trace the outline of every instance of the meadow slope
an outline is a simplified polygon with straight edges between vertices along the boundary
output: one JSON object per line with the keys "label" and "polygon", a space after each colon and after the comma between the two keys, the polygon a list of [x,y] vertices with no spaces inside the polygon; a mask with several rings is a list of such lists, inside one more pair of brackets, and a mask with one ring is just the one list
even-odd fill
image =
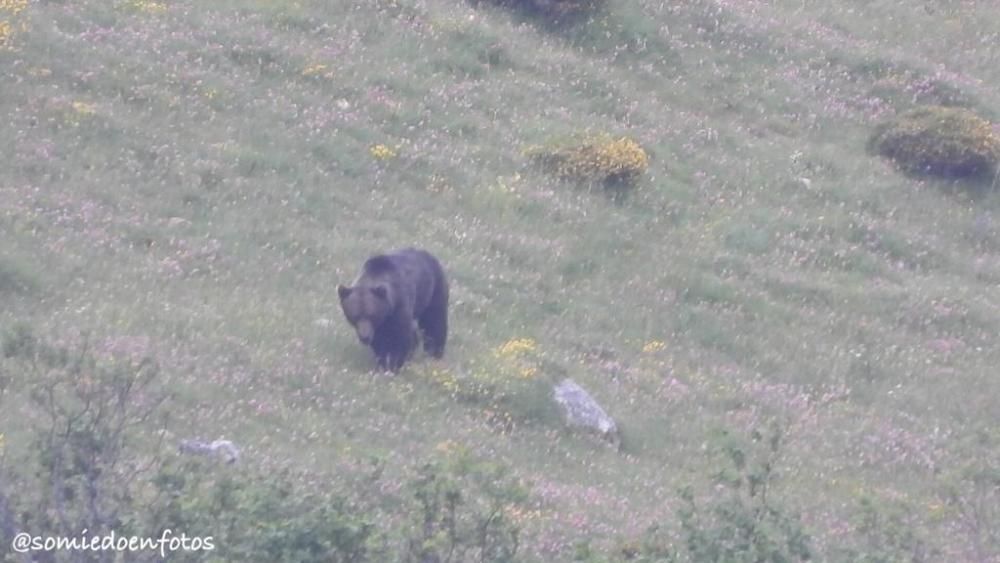
{"label": "meadow slope", "polygon": [[[454,445],[507,466],[529,486],[531,509],[520,514],[523,560],[568,561],[583,540],[611,559],[656,522],[677,538],[678,489],[688,486],[711,503],[719,433],[748,439],[754,429],[777,423],[784,431],[774,493],[787,510],[800,514],[819,560],[835,559],[842,546],[874,541],[895,560],[1000,561],[1000,514],[988,507],[969,516],[968,501],[1000,499],[996,482],[978,478],[1000,470],[1000,196],[989,186],[907,177],[864,149],[873,124],[918,104],[960,105],[1000,121],[1000,13],[992,0],[857,1],[773,0],[616,1],[591,20],[555,30],[502,8],[448,0],[47,1],[2,3],[0,127],[0,326],[26,325],[55,342],[88,338],[101,357],[150,357],[159,364],[173,394],[169,438],[224,436],[243,446],[242,463],[266,467],[294,466],[335,487],[374,457],[385,464],[383,493],[390,496],[420,461]],[[442,363],[419,356],[394,378],[371,374],[372,361],[341,317],[334,285],[349,282],[369,253],[409,245],[425,247],[440,257],[452,279],[452,338]],[[526,162],[524,148],[584,130],[635,137],[650,154],[650,170],[624,199],[552,179]],[[452,397],[447,378],[490,367],[512,341],[531,347],[536,396],[516,396],[501,426],[487,404]],[[568,375],[589,389],[622,426],[622,452],[563,430],[545,403],[546,384]],[[20,419],[34,416],[14,390],[0,412],[1,453],[14,460],[24,444]],[[873,502],[903,535],[864,533],[857,522],[864,502]]]}

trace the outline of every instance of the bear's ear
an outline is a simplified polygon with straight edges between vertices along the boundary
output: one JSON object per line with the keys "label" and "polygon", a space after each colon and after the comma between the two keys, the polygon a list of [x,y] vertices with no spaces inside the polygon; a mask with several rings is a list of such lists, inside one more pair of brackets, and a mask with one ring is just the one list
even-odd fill
{"label": "bear's ear", "polygon": [[386,286],[379,285],[371,288],[372,293],[377,297],[383,300],[388,300],[388,291]]}
{"label": "bear's ear", "polygon": [[338,285],[338,293],[341,300],[346,299],[351,293],[353,288],[347,287],[342,285]]}

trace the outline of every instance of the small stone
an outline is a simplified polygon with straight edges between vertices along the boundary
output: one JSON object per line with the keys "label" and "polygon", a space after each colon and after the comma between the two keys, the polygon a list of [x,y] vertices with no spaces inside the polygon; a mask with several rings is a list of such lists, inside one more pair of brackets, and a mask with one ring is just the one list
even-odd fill
{"label": "small stone", "polygon": [[570,379],[565,379],[553,388],[553,397],[563,412],[566,422],[569,426],[589,430],[616,445],[620,445],[620,438],[617,424],[591,396],[587,391]]}

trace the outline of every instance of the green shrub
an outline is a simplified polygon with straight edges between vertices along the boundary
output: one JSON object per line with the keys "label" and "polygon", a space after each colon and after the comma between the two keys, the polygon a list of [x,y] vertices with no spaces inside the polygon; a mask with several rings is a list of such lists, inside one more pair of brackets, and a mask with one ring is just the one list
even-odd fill
{"label": "green shrub", "polygon": [[719,450],[723,457],[716,479],[720,493],[702,504],[697,501],[691,488],[682,489],[680,496],[683,505],[678,511],[681,533],[679,547],[656,527],[650,529],[640,544],[628,547],[633,560],[644,562],[704,562],[759,563],[763,562],[782,563],[809,560],[812,556],[810,540],[798,518],[775,502],[775,465],[781,445],[781,431],[775,427],[767,436],[755,430],[752,434],[753,444],[742,444],[726,433],[721,436]]}
{"label": "green shrub", "polygon": [[605,134],[578,136],[567,141],[556,141],[540,146],[531,146],[524,151],[525,155],[544,170],[566,181],[588,184],[602,184],[605,188],[630,187],[635,184],[648,167],[648,156],[645,150],[633,139],[626,137],[615,137]]}
{"label": "green shrub", "polygon": [[234,467],[165,455],[162,433],[153,433],[166,423],[168,394],[158,365],[149,358],[134,359],[108,358],[93,351],[86,338],[74,345],[55,344],[35,335],[27,326],[19,325],[3,335],[0,392],[18,394],[25,422],[20,441],[25,447],[4,448],[4,456],[10,459],[12,471],[5,474],[0,492],[0,512],[17,516],[0,518],[0,537],[22,529],[38,536],[105,537],[110,533],[161,539],[168,529],[172,535],[205,538],[215,549],[172,553],[172,559],[203,561],[206,554],[226,560],[309,561],[364,561],[372,526],[354,514],[343,498],[328,494],[305,493],[284,475],[268,476],[236,473]]}
{"label": "green shrub", "polygon": [[423,465],[409,484],[412,502],[408,512],[410,520],[403,534],[405,555],[404,561],[463,561],[504,562],[514,561],[520,546],[520,528],[516,520],[528,494],[526,488],[502,465],[474,459],[466,448],[448,440],[438,446],[439,458]]}
{"label": "green shrub", "polygon": [[607,0],[475,0],[474,3],[485,1],[519,11],[530,16],[539,18],[547,23],[557,25],[572,22],[593,14],[605,6]]}
{"label": "green shrub", "polygon": [[990,124],[966,109],[927,105],[901,114],[877,127],[869,141],[869,151],[891,159],[906,173],[916,175],[922,174],[954,178],[987,176],[992,173],[1000,159],[1000,138],[994,133]]}
{"label": "green shrub", "polygon": [[57,345],[35,336],[27,325],[19,325],[4,334],[0,373],[9,374],[0,384],[15,396],[22,414],[20,446],[10,452],[13,470],[4,477],[10,487],[4,500],[19,517],[9,526],[41,535],[76,537],[85,529],[92,535],[104,534],[133,518],[141,503],[136,502],[151,464],[146,461],[158,441],[141,432],[145,424],[160,424],[167,413],[163,407],[168,396],[157,364],[148,358],[108,360],[93,352],[86,338],[74,345]]}
{"label": "green shrub", "polygon": [[[344,496],[300,484],[306,482],[287,471],[268,475],[247,471],[237,472],[232,468],[202,458],[188,459],[174,458],[164,464],[152,482],[157,501],[151,505],[145,520],[135,524],[137,534],[158,537],[165,530],[211,536],[215,548],[210,554],[215,559],[229,561],[311,562],[360,562],[373,560],[370,544],[375,543],[375,528],[364,512],[359,510]],[[194,560],[203,560],[204,552]]]}
{"label": "green shrub", "polygon": [[[265,474],[262,470],[226,466],[201,458],[175,458],[163,465],[153,482],[156,500],[131,532],[157,537],[165,529],[214,535],[213,561],[321,562],[410,561],[473,561],[496,562],[514,561],[520,546],[519,516],[528,491],[505,465],[475,459],[468,449],[450,440],[439,444],[430,459],[410,470],[397,503],[370,497],[380,487],[384,466],[376,464],[370,474],[360,475],[364,490],[349,486],[340,493],[318,485],[314,476],[286,471]],[[383,510],[391,505],[391,519]]]}
{"label": "green shrub", "polygon": [[860,499],[859,507],[853,518],[853,533],[841,544],[834,547],[830,554],[830,560],[854,563],[880,563],[903,562],[919,563],[941,560],[941,553],[930,547],[923,537],[924,531],[913,516],[912,508],[894,500],[865,496]]}

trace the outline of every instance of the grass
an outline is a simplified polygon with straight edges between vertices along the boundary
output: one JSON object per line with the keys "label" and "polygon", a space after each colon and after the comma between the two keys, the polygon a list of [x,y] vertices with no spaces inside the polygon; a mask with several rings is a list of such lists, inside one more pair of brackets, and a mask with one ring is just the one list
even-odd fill
{"label": "grass", "polygon": [[[782,497],[801,512],[820,549],[838,543],[863,494],[903,504],[926,543],[954,562],[996,558],[996,543],[980,548],[958,513],[928,508],[943,503],[944,469],[966,466],[989,446],[971,439],[996,425],[1000,258],[994,217],[1000,207],[996,191],[971,196],[950,183],[909,179],[864,150],[873,123],[882,116],[947,97],[996,116],[1000,18],[987,0],[917,6],[878,1],[862,10],[835,4],[792,2],[613,2],[594,20],[552,30],[498,8],[449,1],[83,2],[32,4],[7,18],[18,22],[0,50],[5,85],[0,104],[0,219],[5,235],[0,261],[1,324],[27,323],[60,339],[86,332],[106,348],[137,343],[162,365],[176,393],[175,435],[226,436],[247,449],[246,463],[293,463],[335,482],[347,478],[330,469],[378,455],[398,474],[448,439],[508,465],[530,482],[539,513],[526,521],[524,554],[530,560],[568,560],[575,541],[589,535],[605,551],[654,522],[671,523],[678,487],[706,484],[713,465],[702,446],[721,427],[741,434],[763,419],[784,420],[790,431],[783,455]],[[396,378],[372,377],[371,360],[342,320],[333,291],[373,252],[414,244],[438,254],[453,280],[452,337],[442,368],[464,373],[511,339],[531,338],[545,354],[544,370],[572,377],[593,393],[624,430],[622,455],[538,421],[499,433],[480,410],[418,377],[433,361],[420,357]],[[582,130],[623,131],[651,153],[647,175],[621,202],[563,183],[532,168],[521,148]],[[17,408],[0,414],[0,425],[15,424]]]}

